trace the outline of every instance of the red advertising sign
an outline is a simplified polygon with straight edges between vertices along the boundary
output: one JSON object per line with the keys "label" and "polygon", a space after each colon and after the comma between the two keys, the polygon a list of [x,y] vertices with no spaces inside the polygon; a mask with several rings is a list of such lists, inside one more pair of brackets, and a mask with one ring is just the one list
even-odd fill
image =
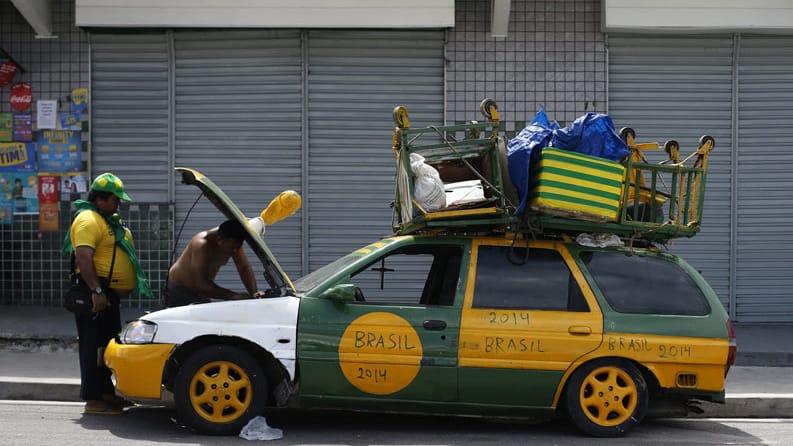
{"label": "red advertising sign", "polygon": [[52,175],[43,175],[39,177],[38,185],[39,211],[39,232],[54,232],[58,231],[59,214],[59,206],[58,202],[59,196],[59,177]]}
{"label": "red advertising sign", "polygon": [[59,189],[60,177],[53,175],[40,175],[38,184],[39,188],[38,194],[39,196],[39,203],[58,203],[59,199]]}
{"label": "red advertising sign", "polygon": [[29,83],[16,83],[11,87],[10,94],[10,105],[16,110],[21,112],[27,110],[32,105],[32,89]]}
{"label": "red advertising sign", "polygon": [[10,83],[14,76],[16,72],[16,63],[9,61],[0,62],[0,89]]}

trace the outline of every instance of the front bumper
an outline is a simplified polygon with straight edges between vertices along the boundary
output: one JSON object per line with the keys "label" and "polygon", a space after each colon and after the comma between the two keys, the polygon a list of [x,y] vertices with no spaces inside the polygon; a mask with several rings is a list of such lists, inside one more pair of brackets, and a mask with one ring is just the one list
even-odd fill
{"label": "front bumper", "polygon": [[113,340],[108,345],[104,354],[104,361],[115,377],[116,390],[126,397],[133,399],[161,399],[161,390],[164,367],[176,345],[172,344],[148,344],[134,345],[120,344]]}

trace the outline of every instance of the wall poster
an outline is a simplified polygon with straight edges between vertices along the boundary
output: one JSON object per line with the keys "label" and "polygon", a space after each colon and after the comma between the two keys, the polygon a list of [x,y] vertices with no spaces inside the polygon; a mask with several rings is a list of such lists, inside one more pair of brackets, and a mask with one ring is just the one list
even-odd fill
{"label": "wall poster", "polygon": [[38,165],[39,171],[46,172],[76,172],[81,170],[81,158],[82,146],[80,132],[73,130],[40,130],[36,132],[38,144]]}

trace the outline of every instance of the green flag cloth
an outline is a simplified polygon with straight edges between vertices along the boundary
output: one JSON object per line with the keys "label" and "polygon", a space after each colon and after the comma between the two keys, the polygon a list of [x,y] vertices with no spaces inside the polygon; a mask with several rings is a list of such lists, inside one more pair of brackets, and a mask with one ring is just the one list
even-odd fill
{"label": "green flag cloth", "polygon": [[[130,242],[125,237],[125,231],[122,225],[120,216],[116,214],[109,216],[97,208],[93,203],[83,200],[76,200],[74,204],[76,208],[73,218],[83,211],[90,210],[97,212],[104,218],[111,228],[114,234],[116,242],[127,255],[132,263],[136,276],[136,287],[135,291],[142,295],[150,298],[154,297],[145,274],[142,269],[134,248]],[[70,236],[70,231],[67,231],[62,252],[66,254],[74,251]]]}

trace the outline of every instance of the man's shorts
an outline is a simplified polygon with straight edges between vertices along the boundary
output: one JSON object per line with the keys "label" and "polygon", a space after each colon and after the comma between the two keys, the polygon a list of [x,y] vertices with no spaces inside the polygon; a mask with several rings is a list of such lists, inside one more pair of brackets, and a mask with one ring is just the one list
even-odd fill
{"label": "man's shorts", "polygon": [[182,286],[169,284],[164,294],[163,305],[164,308],[174,307],[188,305],[192,304],[209,303],[211,299],[199,296],[190,289]]}

